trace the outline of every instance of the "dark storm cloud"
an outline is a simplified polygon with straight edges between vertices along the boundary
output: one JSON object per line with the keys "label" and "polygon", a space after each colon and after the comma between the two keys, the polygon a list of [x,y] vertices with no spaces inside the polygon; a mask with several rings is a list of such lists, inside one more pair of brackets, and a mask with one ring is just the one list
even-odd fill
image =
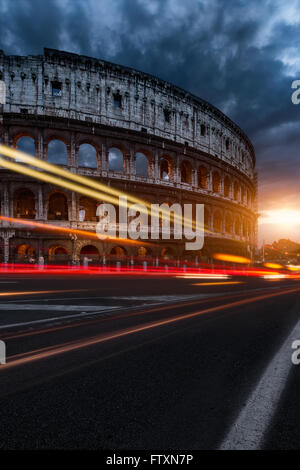
{"label": "dark storm cloud", "polygon": [[[300,55],[296,47],[300,33],[299,0],[282,1],[240,0],[111,0],[0,0],[0,47],[8,54],[33,54],[42,53],[43,47],[51,47],[103,58],[146,71],[172,82],[211,102],[222,110],[241,126],[251,138],[256,148],[262,203],[264,207],[286,203],[295,205],[300,193],[298,182],[300,175],[299,147],[300,141],[300,107],[291,103],[291,81],[300,77]],[[276,193],[276,188],[283,188]]]}

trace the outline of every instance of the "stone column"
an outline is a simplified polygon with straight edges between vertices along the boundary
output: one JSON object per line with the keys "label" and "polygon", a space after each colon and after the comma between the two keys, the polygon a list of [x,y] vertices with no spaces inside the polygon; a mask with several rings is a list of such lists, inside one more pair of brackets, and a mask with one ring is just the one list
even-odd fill
{"label": "stone column", "polygon": [[124,170],[125,174],[126,174],[130,175],[131,171],[130,163],[131,161],[131,155],[129,154],[125,154],[124,159]]}
{"label": "stone column", "polygon": [[155,150],[154,159],[153,170],[153,174],[151,176],[157,180],[161,179],[160,178],[160,165],[158,152],[159,151]]}
{"label": "stone column", "polygon": [[222,173],[220,181],[220,193],[223,194],[224,194],[224,176]]}
{"label": "stone column", "polygon": [[104,144],[101,145],[101,150],[100,161],[101,171],[108,171],[108,152],[106,149],[106,145]]}
{"label": "stone column", "polygon": [[176,157],[173,161],[173,174],[172,174],[170,179],[173,180],[174,183],[179,183],[181,179],[180,170],[180,160],[179,155],[176,155]]}
{"label": "stone column", "polygon": [[208,175],[208,190],[211,191],[212,191],[212,170],[210,167]]}
{"label": "stone column", "polygon": [[74,132],[72,132],[71,136],[71,140],[69,145],[67,145],[68,155],[68,164],[69,166],[74,168],[78,166],[77,163],[77,155]]}
{"label": "stone column", "polygon": [[43,135],[41,130],[38,134],[38,140],[36,144],[36,157],[42,160],[44,160],[45,159],[44,150]]}
{"label": "stone column", "polygon": [[192,186],[196,187],[197,185],[197,170],[193,168],[192,171]]}
{"label": "stone column", "polygon": [[13,231],[5,231],[3,235],[3,243],[4,247],[3,249],[4,263],[8,263],[9,261],[9,239],[13,237],[15,234],[15,232]]}
{"label": "stone column", "polygon": [[71,211],[70,216],[71,222],[76,222],[77,220],[77,200],[75,192],[72,192],[71,199]]}
{"label": "stone column", "polygon": [[3,200],[3,204],[2,209],[3,207],[3,212],[2,212],[4,216],[9,216],[9,198],[8,185],[5,181],[4,185]]}
{"label": "stone column", "polygon": [[136,157],[135,150],[136,149],[132,148],[130,150],[130,175],[136,175]]}
{"label": "stone column", "polygon": [[45,218],[44,214],[43,197],[43,190],[41,184],[38,188],[38,200],[37,215],[36,219],[44,220]]}

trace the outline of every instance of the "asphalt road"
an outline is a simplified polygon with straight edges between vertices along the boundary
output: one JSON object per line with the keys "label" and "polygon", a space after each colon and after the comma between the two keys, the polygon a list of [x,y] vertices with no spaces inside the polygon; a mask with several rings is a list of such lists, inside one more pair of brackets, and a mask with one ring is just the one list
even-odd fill
{"label": "asphalt road", "polygon": [[278,449],[300,447],[300,404],[297,394],[300,384],[300,367],[292,364],[292,341],[300,338],[300,281],[270,281],[248,278],[232,279],[233,284],[193,279],[141,276],[26,276],[12,275],[0,278],[0,339],[5,341],[7,349],[7,365],[0,365],[0,448],[9,449],[215,449],[251,448]]}

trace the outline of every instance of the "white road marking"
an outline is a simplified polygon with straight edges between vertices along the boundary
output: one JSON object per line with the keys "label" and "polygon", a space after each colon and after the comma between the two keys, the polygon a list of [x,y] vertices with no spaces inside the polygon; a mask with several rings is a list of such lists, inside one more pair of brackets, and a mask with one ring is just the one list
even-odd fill
{"label": "white road marking", "polygon": [[220,447],[220,450],[252,450],[259,449],[263,443],[263,439],[274,414],[288,378],[289,373],[292,366],[291,356],[293,351],[291,347],[293,341],[300,338],[300,321],[299,321],[267,367],[258,384],[250,396],[246,405],[242,410]]}
{"label": "white road marking", "polygon": [[[48,318],[39,320],[35,320],[26,322],[20,322],[12,324],[0,325],[0,330],[10,328],[22,326],[28,326],[38,324],[46,323],[59,322],[62,320],[74,318],[87,317],[85,316],[89,317],[93,315],[100,313],[98,312],[94,312],[86,313],[88,312],[83,312],[79,314],[70,315],[55,317]],[[117,307],[112,307],[105,309],[103,313],[107,312],[116,308]]]}
{"label": "white road marking", "polygon": [[0,281],[0,284],[14,284],[19,283],[19,281]]}

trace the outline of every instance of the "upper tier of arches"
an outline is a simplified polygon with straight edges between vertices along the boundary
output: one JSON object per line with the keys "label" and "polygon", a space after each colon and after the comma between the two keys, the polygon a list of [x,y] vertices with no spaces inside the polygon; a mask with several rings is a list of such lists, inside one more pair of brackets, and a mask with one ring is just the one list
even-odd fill
{"label": "upper tier of arches", "polygon": [[[117,178],[122,177],[144,181],[179,186],[184,189],[208,193],[216,196],[226,198],[246,206],[250,209],[254,209],[255,193],[251,181],[242,178],[229,169],[221,167],[212,162],[203,161],[199,158],[189,156],[161,150],[159,152],[151,147],[135,145],[118,141],[110,141],[105,145],[101,139],[90,137],[86,139],[83,135],[71,142],[66,138],[66,134],[49,132],[41,144],[40,136],[23,131],[19,131],[9,138],[9,145],[19,150],[36,156],[53,164],[76,168],[78,173],[101,176],[105,171],[105,175]],[[0,136],[1,140],[5,143],[5,139]]]}

